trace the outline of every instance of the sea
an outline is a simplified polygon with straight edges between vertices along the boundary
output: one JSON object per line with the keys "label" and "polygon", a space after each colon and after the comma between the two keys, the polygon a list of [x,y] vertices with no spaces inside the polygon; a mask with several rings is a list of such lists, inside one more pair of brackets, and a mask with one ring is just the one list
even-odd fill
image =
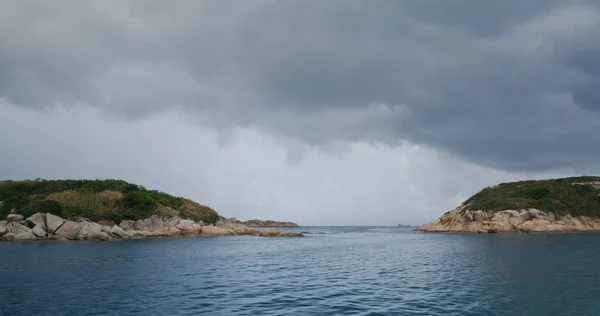
{"label": "sea", "polygon": [[600,234],[586,233],[560,234],[440,234],[416,232],[413,228],[395,227],[303,227],[286,230],[311,232],[302,238],[270,238],[246,236],[149,239],[106,242],[92,241],[15,243],[0,241],[0,315],[324,315],[600,315]]}

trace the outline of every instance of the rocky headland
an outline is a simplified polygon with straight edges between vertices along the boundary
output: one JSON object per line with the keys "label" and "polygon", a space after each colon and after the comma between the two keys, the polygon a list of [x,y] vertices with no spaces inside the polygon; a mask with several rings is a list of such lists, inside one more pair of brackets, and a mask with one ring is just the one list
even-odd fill
{"label": "rocky headland", "polygon": [[7,241],[66,240],[115,240],[157,237],[210,236],[238,236],[242,235],[268,237],[302,237],[302,233],[289,232],[272,228],[261,231],[240,223],[234,218],[224,218],[211,208],[180,197],[175,197],[160,191],[148,190],[143,187],[118,180],[38,180],[34,181],[0,181],[0,216],[7,218],[0,222],[0,240]]}
{"label": "rocky headland", "polygon": [[7,241],[21,241],[54,240],[62,241],[75,240],[108,240],[137,239],[151,237],[218,236],[238,236],[242,235],[268,237],[302,237],[301,233],[288,232],[271,228],[263,231],[259,231],[245,225],[238,223],[234,220],[221,220],[214,224],[207,225],[201,221],[197,222],[190,219],[184,219],[176,216],[172,217],[160,217],[155,215],[143,220],[124,220],[118,225],[112,222],[105,221],[97,223],[81,218],[75,221],[70,221],[49,213],[38,213],[26,218],[20,214],[10,214],[5,221],[0,221],[0,240]]}
{"label": "rocky headland", "polygon": [[444,214],[435,221],[425,224],[415,230],[426,232],[450,232],[491,233],[514,232],[524,233],[541,232],[600,232],[600,177],[577,177],[558,179],[504,183],[486,188],[473,196],[456,208]]}
{"label": "rocky headland", "polygon": [[253,227],[300,227],[299,225],[293,222],[287,222],[268,220],[264,220],[252,219],[254,220],[249,220],[241,223],[248,226]]}

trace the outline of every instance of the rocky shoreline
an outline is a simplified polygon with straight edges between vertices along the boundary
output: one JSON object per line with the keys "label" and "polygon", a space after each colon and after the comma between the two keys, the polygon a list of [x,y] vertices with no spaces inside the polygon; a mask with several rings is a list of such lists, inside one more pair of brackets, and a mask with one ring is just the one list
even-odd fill
{"label": "rocky shoreline", "polygon": [[299,225],[293,222],[285,222],[269,220],[261,221],[263,220],[253,219],[254,220],[249,220],[241,223],[247,226],[252,227],[300,227]]}
{"label": "rocky shoreline", "polygon": [[172,217],[161,217],[156,215],[142,220],[124,220],[118,224],[106,221],[93,222],[83,218],[73,221],[67,220],[49,213],[38,213],[26,218],[19,214],[9,214],[6,220],[0,222],[0,241],[28,241],[51,240],[63,241],[74,240],[103,240],[101,241],[157,237],[212,236],[241,236],[239,235],[270,237],[303,237],[302,233],[288,232],[272,228],[261,231],[252,228],[238,222],[234,218],[226,220],[220,220],[215,224],[207,225],[201,221],[197,222],[176,216]]}
{"label": "rocky shoreline", "polygon": [[551,212],[544,212],[536,209],[510,210],[506,210],[497,212],[477,210],[468,210],[466,206],[461,206],[446,213],[438,219],[429,223],[420,226],[416,231],[429,232],[483,233],[498,233],[507,232],[524,233],[547,232],[600,232],[600,219],[583,216],[576,217],[569,215],[559,216]]}

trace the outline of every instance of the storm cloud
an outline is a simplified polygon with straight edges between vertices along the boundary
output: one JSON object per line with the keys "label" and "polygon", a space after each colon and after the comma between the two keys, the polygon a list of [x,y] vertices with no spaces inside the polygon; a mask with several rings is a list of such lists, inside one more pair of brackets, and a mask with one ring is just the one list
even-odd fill
{"label": "storm cloud", "polygon": [[91,108],[112,119],[133,124],[178,112],[188,123],[215,134],[222,144],[238,130],[257,132],[285,150],[285,163],[300,164],[317,151],[338,156],[355,153],[359,148],[420,148],[483,168],[524,176],[569,169],[572,174],[598,171],[600,112],[600,3],[592,1],[562,1],[534,0],[525,2],[460,0],[454,1],[315,1],[131,1],[88,2],[74,1],[4,1],[0,3],[0,96],[7,107],[44,113],[69,109]]}
{"label": "storm cloud", "polygon": [[393,145],[405,140],[440,147],[475,162],[503,169],[525,170],[594,164],[600,141],[593,133],[600,122],[598,83],[600,79],[599,7],[587,1],[543,1],[518,4],[502,1],[438,1],[426,2],[404,1],[184,1],[174,4],[161,1],[108,1],[92,4],[75,1],[39,2],[3,1],[1,13],[0,93],[13,104],[39,108],[57,104],[68,105],[86,104],[135,119],[174,107],[185,108],[206,123],[217,127],[254,126],[320,146],[336,140],[385,142]]}

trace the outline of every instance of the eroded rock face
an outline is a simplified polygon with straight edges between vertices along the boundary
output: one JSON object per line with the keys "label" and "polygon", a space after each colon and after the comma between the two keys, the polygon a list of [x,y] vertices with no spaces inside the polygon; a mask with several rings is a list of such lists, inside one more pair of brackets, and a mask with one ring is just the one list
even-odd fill
{"label": "eroded rock face", "polygon": [[417,230],[428,232],[474,232],[481,233],[504,232],[565,232],[588,231],[600,231],[600,219],[594,219],[586,217],[579,217],[575,218],[569,215],[563,216],[559,218],[553,213],[547,213],[536,209],[510,210],[506,210],[498,212],[485,211],[477,210],[478,211],[467,210],[462,206],[445,214],[435,221],[420,226]]}

